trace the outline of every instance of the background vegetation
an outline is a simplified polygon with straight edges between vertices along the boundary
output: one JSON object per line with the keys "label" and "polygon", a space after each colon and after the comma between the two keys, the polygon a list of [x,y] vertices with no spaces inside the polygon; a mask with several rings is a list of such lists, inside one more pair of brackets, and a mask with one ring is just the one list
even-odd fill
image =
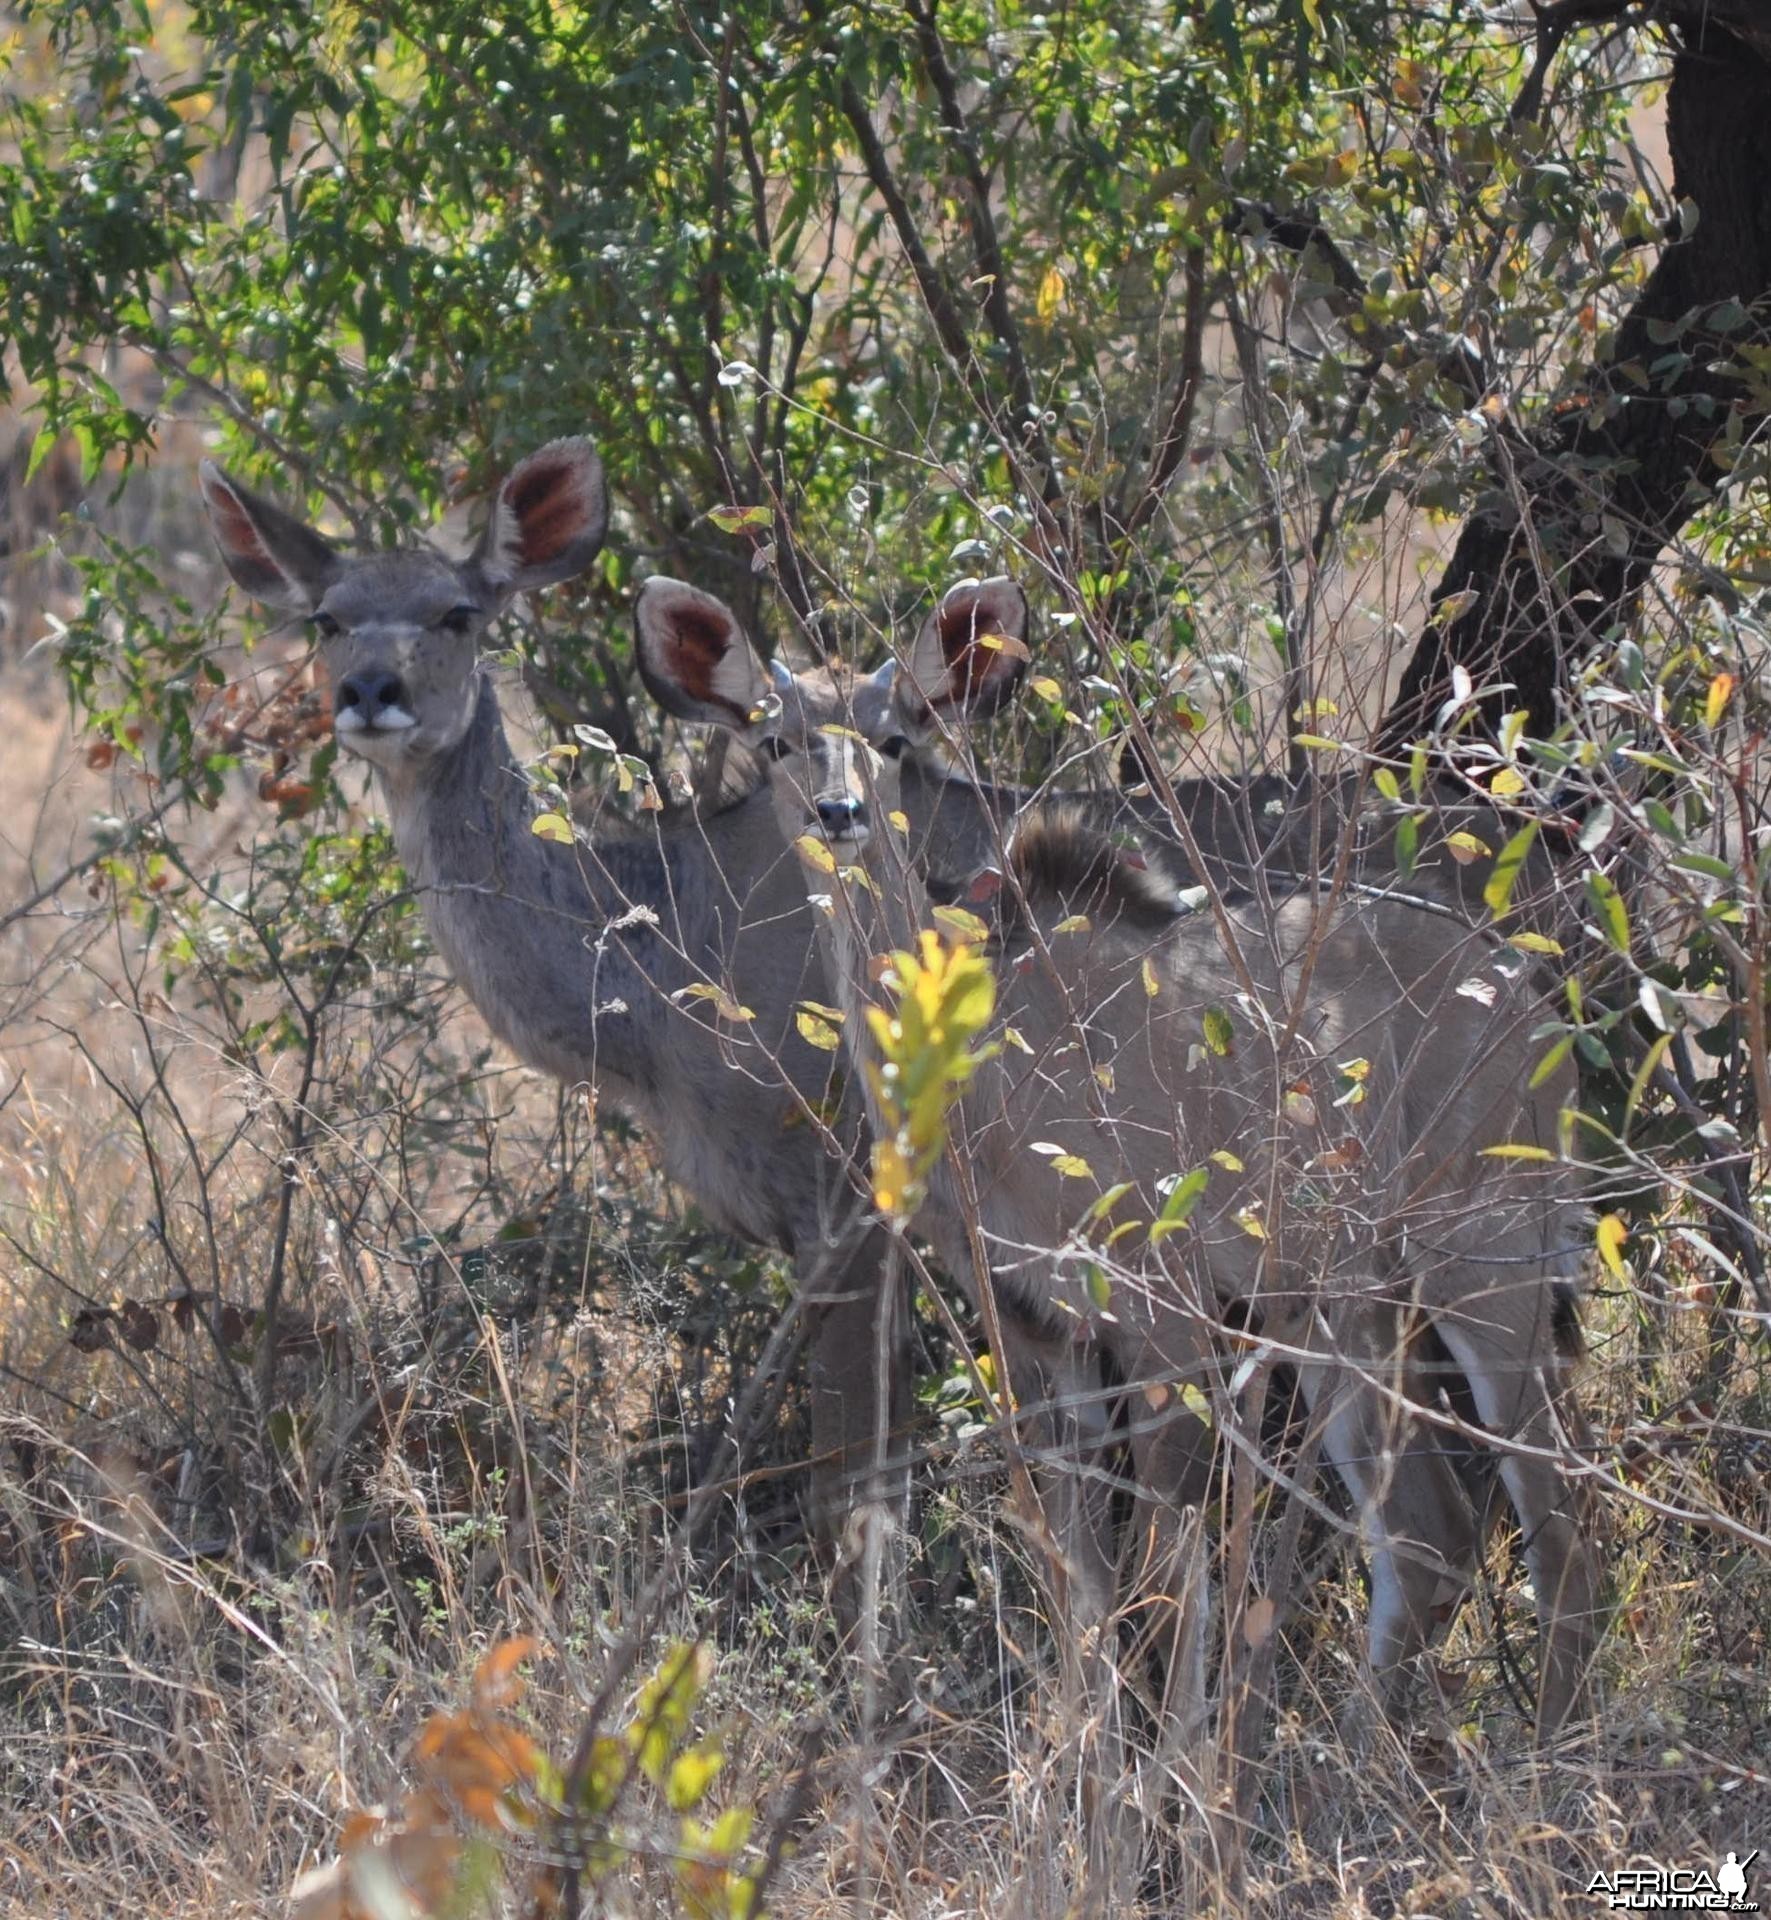
{"label": "background vegetation", "polygon": [[[925,1341],[924,1634],[903,1719],[860,1737],[839,1705],[823,1586],[797,1527],[800,1403],[775,1370],[776,1263],[713,1238],[662,1189],[629,1134],[495,1056],[439,972],[357,777],[336,769],[307,643],[229,601],[194,508],[204,452],[367,544],[462,528],[475,495],[542,439],[588,430],[608,463],[618,524],[597,573],[509,621],[537,751],[584,720],[667,777],[696,771],[634,690],[628,603],[645,572],[685,575],[740,606],[765,645],[875,657],[957,574],[1012,571],[1034,595],[1042,686],[997,764],[1071,785],[1110,780],[1129,733],[1137,773],[1365,765],[1380,741],[1405,842],[1412,744],[1581,833],[1564,851],[1592,936],[1557,964],[1577,985],[1543,1043],[1580,1051],[1621,1164],[1584,1388],[1599,1433],[1617,1599],[1603,1724],[1534,1766],[1521,1719],[1530,1617],[1508,1554],[1442,1663],[1464,1719],[1349,1774],[1336,1735],[1362,1597],[1335,1557],[1284,1632],[1280,1711],[1247,1826],[1152,1801],[1151,1911],[1548,1913],[1633,1854],[1701,1864],[1767,1835],[1767,1408],[1758,1186],[1768,1077],[1758,764],[1769,541],[1763,506],[1771,70],[1756,7],[1281,0],[1259,6],[517,4],[67,4],[10,8],[0,49],[0,372],[10,393],[0,524],[10,714],[0,1199],[0,1905],[252,1911],[335,1846],[348,1809],[396,1790],[410,1741],[494,1641],[537,1633],[556,1650],[523,1723],[562,1757],[582,1729],[642,1748],[677,1641],[706,1639],[681,1730],[726,1752],[706,1806],[659,1763],[615,1778],[595,1897],[649,1912],[742,1910],[735,1872],[765,1872],[783,1910],[1062,1913],[1075,1893],[1075,1778],[1028,1708],[1048,1667],[1017,1531],[998,1516],[996,1444],[951,1353]],[[724,1488],[696,1556],[668,1547],[690,1483]],[[751,1414],[742,1480],[723,1442],[734,1403]]]}

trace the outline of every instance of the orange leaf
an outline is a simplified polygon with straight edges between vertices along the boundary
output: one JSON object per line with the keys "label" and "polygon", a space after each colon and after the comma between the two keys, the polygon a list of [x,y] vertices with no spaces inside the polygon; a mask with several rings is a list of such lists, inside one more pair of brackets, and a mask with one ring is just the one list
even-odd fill
{"label": "orange leaf", "polygon": [[511,1705],[520,1699],[527,1683],[515,1673],[516,1667],[540,1653],[540,1643],[532,1636],[522,1636],[501,1643],[490,1649],[478,1664],[472,1684],[474,1706],[487,1712]]}

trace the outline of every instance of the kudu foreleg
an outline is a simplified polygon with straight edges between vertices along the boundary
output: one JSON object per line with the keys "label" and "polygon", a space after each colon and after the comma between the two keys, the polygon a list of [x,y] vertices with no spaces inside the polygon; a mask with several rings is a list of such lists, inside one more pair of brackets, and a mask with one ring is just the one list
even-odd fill
{"label": "kudu foreleg", "polygon": [[[908,1519],[911,1382],[908,1352],[909,1314],[901,1273],[888,1258],[890,1239],[883,1227],[869,1226],[834,1244],[824,1243],[799,1260],[800,1303],[807,1319],[813,1450],[811,1497],[814,1536],[836,1564],[835,1599],[842,1632],[853,1631],[860,1597],[855,1576],[867,1521],[885,1528],[888,1563],[899,1557]],[[884,1581],[892,1602],[900,1597],[901,1578],[889,1570]]]}

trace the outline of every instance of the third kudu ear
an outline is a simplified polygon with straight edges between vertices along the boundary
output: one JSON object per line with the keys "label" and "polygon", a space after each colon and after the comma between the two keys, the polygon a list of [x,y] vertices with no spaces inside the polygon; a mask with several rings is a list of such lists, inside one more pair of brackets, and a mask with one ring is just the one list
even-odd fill
{"label": "third kudu ear", "polygon": [[501,597],[557,583],[584,570],[602,547],[609,517],[602,464],[587,438],[556,439],[525,458],[508,474],[494,497],[490,518],[470,566],[493,595]]}
{"label": "third kudu ear", "polygon": [[306,524],[229,477],[215,462],[205,460],[199,468],[199,483],[206,512],[232,579],[256,600],[297,613],[310,613],[318,604],[343,567],[343,559],[330,542]]}
{"label": "third kudu ear", "polygon": [[719,599],[681,581],[658,576],[643,584],[636,603],[636,663],[644,686],[667,712],[681,719],[745,732],[757,723],[773,685],[770,674],[744,634],[735,615]]}
{"label": "third kudu ear", "polygon": [[950,589],[924,623],[908,655],[905,672],[896,682],[896,699],[901,716],[912,729],[924,730],[941,721],[968,725],[995,712],[1014,691],[1031,657],[1025,638],[1028,621],[1027,601],[1019,586],[1003,575],[980,582],[964,582]]}

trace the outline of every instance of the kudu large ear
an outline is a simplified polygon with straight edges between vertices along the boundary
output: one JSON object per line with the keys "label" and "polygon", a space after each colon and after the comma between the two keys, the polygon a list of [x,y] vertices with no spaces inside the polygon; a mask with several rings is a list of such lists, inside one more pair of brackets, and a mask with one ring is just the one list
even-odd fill
{"label": "kudu large ear", "polygon": [[644,583],[636,601],[636,661],[643,684],[666,711],[681,719],[746,732],[764,718],[776,679],[756,653],[731,610],[715,597],[681,581],[658,576]]}
{"label": "kudu large ear", "polygon": [[940,721],[968,725],[995,712],[1014,691],[1031,657],[1025,638],[1028,622],[1027,602],[1020,588],[1005,576],[967,582],[952,587],[922,625],[893,691],[899,716],[913,734],[927,733]]}
{"label": "kudu large ear", "polygon": [[289,513],[230,478],[215,462],[201,462],[199,483],[206,512],[232,579],[254,598],[285,610],[311,613],[344,566],[343,556],[322,535]]}
{"label": "kudu large ear", "polygon": [[525,458],[508,474],[494,496],[490,517],[469,567],[494,597],[500,598],[557,583],[581,572],[602,548],[609,518],[603,465],[587,438],[556,439]]}

